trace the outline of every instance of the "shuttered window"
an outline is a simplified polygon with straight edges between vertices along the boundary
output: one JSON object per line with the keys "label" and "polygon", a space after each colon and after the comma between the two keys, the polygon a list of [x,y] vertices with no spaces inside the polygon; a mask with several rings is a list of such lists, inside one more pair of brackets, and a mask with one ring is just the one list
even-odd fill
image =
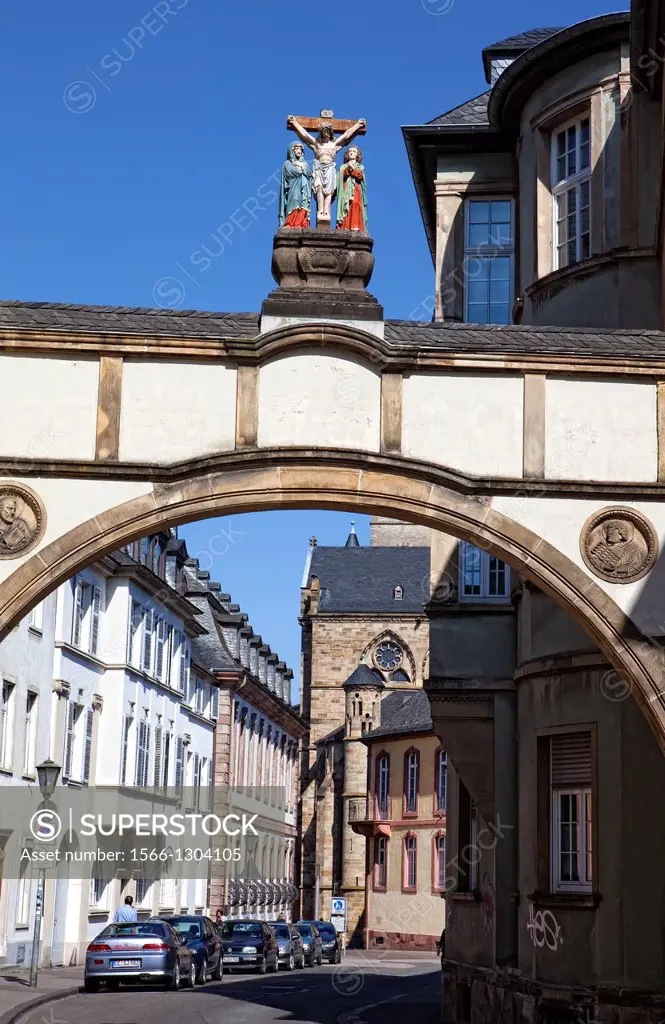
{"label": "shuttered window", "polygon": [[219,690],[214,684],[211,691],[210,715],[211,719],[216,722],[219,714]]}
{"label": "shuttered window", "polygon": [[161,782],[163,789],[167,788],[169,784],[170,756],[171,738],[170,733],[165,731],[163,738],[163,760],[161,778]]}
{"label": "shuttered window", "polygon": [[78,577],[73,580],[74,586],[74,604],[72,626],[72,644],[77,647],[81,646],[83,614],[84,616],[84,584]]}
{"label": "shuttered window", "polygon": [[176,741],[175,778],[175,788],[179,796],[181,794],[183,785],[184,746],[182,738],[178,737]]}
{"label": "shuttered window", "polygon": [[551,736],[550,741],[552,872],[551,882],[554,891],[590,892],[592,888],[592,754],[591,732],[575,732]]}
{"label": "shuttered window", "polygon": [[154,778],[153,785],[159,789],[162,785],[162,730],[161,726],[157,726],[155,730],[154,766]]}
{"label": "shuttered window", "polygon": [[152,673],[153,642],[154,624],[155,617],[153,609],[146,609],[144,617],[143,652],[142,667],[145,672]]}
{"label": "shuttered window", "polygon": [[140,787],[146,787],[148,784],[149,766],[150,748],[150,728],[148,722],[144,721],[138,721],[136,761],[135,784]]}
{"label": "shuttered window", "polygon": [[141,629],[143,621],[144,609],[139,603],[132,599],[131,602],[127,657],[129,663],[138,668],[141,663]]}
{"label": "shuttered window", "polygon": [[157,619],[156,636],[155,665],[155,675],[158,680],[163,680],[164,676],[164,668],[166,641],[166,621],[162,618]]}
{"label": "shuttered window", "polygon": [[74,701],[68,699],[66,713],[63,765],[63,779],[68,779],[72,776],[73,756],[75,732],[76,710],[76,705]]}
{"label": "shuttered window", "polygon": [[125,785],[127,781],[127,772],[128,754],[129,738],[132,722],[132,716],[126,715],[124,719],[121,755],[120,774],[120,784]]}
{"label": "shuttered window", "polygon": [[92,708],[87,708],[86,713],[83,760],[83,767],[82,778],[83,782],[88,783],[90,779],[92,744],[92,738],[94,718],[94,712]]}
{"label": "shuttered window", "polygon": [[91,653],[96,655],[99,651],[100,641],[101,615],[101,606],[102,595],[100,587],[94,587],[92,592],[91,613],[90,650]]}
{"label": "shuttered window", "polygon": [[575,732],[553,736],[550,740],[551,762],[551,780],[553,789],[569,786],[591,786],[592,778],[592,757],[591,732]]}

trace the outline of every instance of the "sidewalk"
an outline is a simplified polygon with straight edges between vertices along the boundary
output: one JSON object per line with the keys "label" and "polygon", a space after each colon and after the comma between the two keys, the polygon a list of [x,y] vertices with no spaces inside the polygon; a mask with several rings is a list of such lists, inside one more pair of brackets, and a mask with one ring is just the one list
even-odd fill
{"label": "sidewalk", "polygon": [[[29,969],[0,969],[0,1024],[11,1024],[22,1010],[32,1009],[77,992],[83,981],[83,968],[74,968],[65,967],[50,969],[46,968],[39,971],[37,988],[28,987]],[[52,1013],[45,1005],[44,1024],[55,1024],[57,1012]]]}

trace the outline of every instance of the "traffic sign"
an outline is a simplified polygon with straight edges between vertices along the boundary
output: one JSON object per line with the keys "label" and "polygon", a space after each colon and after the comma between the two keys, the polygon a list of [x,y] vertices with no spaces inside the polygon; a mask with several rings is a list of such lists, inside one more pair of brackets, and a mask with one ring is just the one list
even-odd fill
{"label": "traffic sign", "polygon": [[347,901],[345,897],[335,897],[330,900],[331,911],[331,915],[338,916],[346,916]]}

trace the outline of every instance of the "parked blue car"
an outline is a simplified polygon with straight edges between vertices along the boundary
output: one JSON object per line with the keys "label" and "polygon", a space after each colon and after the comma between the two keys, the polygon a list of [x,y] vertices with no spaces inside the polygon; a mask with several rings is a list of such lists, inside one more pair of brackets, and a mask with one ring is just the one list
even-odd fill
{"label": "parked blue car", "polygon": [[198,984],[204,985],[208,979],[218,982],[222,980],[223,970],[223,961],[222,942],[218,932],[209,918],[205,916],[195,915],[166,915],[161,919],[168,922],[185,942],[187,947],[192,953],[196,967],[196,980]]}
{"label": "parked blue car", "polygon": [[101,981],[105,983],[107,989],[117,989],[121,983],[137,983],[158,982],[173,990],[178,990],[182,984],[195,985],[196,967],[192,952],[170,925],[164,921],[151,919],[144,922],[115,923],[107,926],[87,947],[85,965],[84,988],[87,993],[99,991]]}

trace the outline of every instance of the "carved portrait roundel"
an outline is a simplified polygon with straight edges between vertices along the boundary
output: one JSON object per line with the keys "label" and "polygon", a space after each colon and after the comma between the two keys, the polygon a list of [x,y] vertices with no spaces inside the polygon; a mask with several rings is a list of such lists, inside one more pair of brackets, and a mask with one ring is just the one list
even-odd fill
{"label": "carved portrait roundel", "polygon": [[17,558],[25,554],[37,544],[43,535],[46,524],[45,508],[37,494],[25,485],[11,482],[0,482],[0,559]]}
{"label": "carved portrait roundel", "polygon": [[599,511],[589,518],[583,527],[580,540],[581,553],[586,564],[595,575],[608,582],[627,584],[639,580],[651,570],[658,556],[659,546],[657,534],[649,521],[637,511],[626,507],[610,507]]}

